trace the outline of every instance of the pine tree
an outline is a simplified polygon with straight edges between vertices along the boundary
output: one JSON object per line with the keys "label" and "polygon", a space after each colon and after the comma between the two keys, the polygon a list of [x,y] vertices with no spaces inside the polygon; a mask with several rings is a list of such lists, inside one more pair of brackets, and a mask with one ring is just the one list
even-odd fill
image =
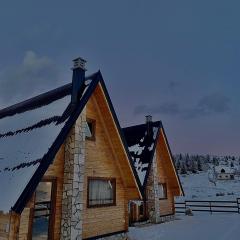
{"label": "pine tree", "polygon": [[202,165],[200,159],[198,157],[197,164],[198,171],[203,171]]}
{"label": "pine tree", "polygon": [[179,160],[178,160],[176,164],[176,169],[179,170],[180,170],[181,166],[181,164]]}
{"label": "pine tree", "polygon": [[210,155],[208,153],[206,157],[206,162],[209,163],[210,163]]}
{"label": "pine tree", "polygon": [[187,170],[191,170],[191,166],[189,154],[186,155],[185,163],[186,161],[186,166]]}
{"label": "pine tree", "polygon": [[181,174],[187,174],[186,168],[184,162],[181,167],[180,175]]}

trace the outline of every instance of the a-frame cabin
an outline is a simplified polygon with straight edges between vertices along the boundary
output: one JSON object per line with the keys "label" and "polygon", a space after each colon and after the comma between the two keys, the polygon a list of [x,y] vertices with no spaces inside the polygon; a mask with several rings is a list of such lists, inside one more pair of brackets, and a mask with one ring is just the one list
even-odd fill
{"label": "a-frame cabin", "polygon": [[85,78],[85,61],[79,57],[74,62],[72,82],[59,88],[53,90],[7,108],[0,110],[0,239],[31,239],[35,240],[54,239],[124,239],[128,228],[128,203],[130,199],[141,199],[141,193],[127,148],[124,144],[122,132],[101,74],[98,72]]}
{"label": "a-frame cabin", "polygon": [[123,130],[130,154],[131,154],[134,167],[137,173],[140,185],[139,186],[143,195],[143,201],[132,201],[130,205],[130,219],[131,223],[148,220],[154,223],[162,222],[173,218],[175,213],[174,202],[174,197],[179,196],[184,194],[174,163],[170,148],[162,123],[159,121],[153,122],[151,116],[146,116],[146,123],[144,124],[132,126],[125,128]]}

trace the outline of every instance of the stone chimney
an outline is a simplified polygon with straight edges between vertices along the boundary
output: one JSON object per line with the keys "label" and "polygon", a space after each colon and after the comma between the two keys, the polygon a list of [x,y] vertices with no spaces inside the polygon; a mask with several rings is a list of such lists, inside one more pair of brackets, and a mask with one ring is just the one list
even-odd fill
{"label": "stone chimney", "polygon": [[79,95],[81,92],[81,87],[82,89],[84,85],[86,68],[85,69],[86,60],[85,60],[82,58],[79,57],[73,60],[73,66],[72,71],[73,69],[72,80],[72,90],[71,101],[72,105],[76,105],[78,102],[80,95]]}
{"label": "stone chimney", "polygon": [[145,116],[146,118],[147,132],[147,134],[149,137],[152,131],[152,116],[150,115]]}

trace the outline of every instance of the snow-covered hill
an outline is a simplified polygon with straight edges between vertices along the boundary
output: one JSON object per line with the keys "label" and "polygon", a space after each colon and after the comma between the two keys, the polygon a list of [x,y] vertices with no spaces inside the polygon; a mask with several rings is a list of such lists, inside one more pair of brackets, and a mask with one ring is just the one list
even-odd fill
{"label": "snow-covered hill", "polygon": [[[227,199],[236,200],[236,198],[240,198],[240,157],[230,156],[201,155],[178,154],[174,156],[175,162],[185,194],[183,198],[189,200],[193,199],[198,200],[223,200]],[[234,175],[235,180],[217,180],[217,169],[223,169],[230,169]]]}
{"label": "snow-covered hill", "polygon": [[181,175],[180,173],[180,179],[185,193],[185,197],[183,198],[190,200],[190,199],[209,200],[221,200],[226,199],[230,200],[231,199],[236,200],[237,197],[240,197],[240,179],[237,177],[235,177],[235,180],[222,180],[216,181],[216,187],[213,182],[209,182],[208,171],[204,171],[196,174],[187,174]]}

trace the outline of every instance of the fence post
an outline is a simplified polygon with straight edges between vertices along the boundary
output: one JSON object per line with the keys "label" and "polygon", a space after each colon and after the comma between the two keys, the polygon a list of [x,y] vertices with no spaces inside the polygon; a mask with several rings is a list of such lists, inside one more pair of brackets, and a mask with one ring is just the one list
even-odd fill
{"label": "fence post", "polygon": [[210,202],[209,200],[210,210],[211,215],[212,213],[211,200]]}
{"label": "fence post", "polygon": [[239,202],[239,198],[237,198],[237,202],[238,210],[238,214],[240,214],[240,209]]}

